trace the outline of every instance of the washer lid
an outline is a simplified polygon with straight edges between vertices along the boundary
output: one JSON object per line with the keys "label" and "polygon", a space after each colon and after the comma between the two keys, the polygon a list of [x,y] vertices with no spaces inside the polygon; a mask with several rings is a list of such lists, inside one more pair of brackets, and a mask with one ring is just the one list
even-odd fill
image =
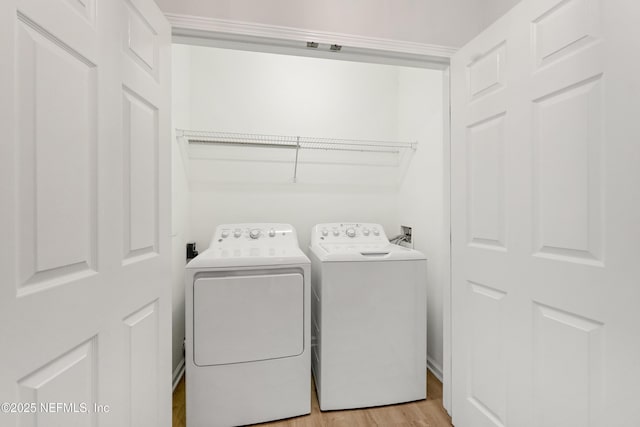
{"label": "washer lid", "polygon": [[312,228],[310,250],[322,261],[364,261],[397,260],[427,259],[423,254],[415,250],[391,244],[387,238],[383,228],[380,224],[370,223],[348,223],[330,223],[318,224]]}
{"label": "washer lid", "polygon": [[310,249],[322,262],[359,261],[380,261],[403,260],[422,260],[426,259],[425,255],[418,251],[389,243],[383,244],[360,244],[338,243],[319,243],[321,244],[312,245]]}

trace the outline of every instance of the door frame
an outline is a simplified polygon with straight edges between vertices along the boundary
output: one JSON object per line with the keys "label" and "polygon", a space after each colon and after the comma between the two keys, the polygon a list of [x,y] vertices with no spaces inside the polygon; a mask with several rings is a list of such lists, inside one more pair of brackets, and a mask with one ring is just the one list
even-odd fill
{"label": "door frame", "polygon": [[[450,173],[451,169],[450,88],[450,58],[457,52],[458,48],[428,44],[347,34],[317,31],[255,23],[167,13],[165,15],[172,27],[172,42],[181,44],[280,54],[393,65],[442,70],[443,76],[443,222],[442,244],[445,248],[441,265],[444,280],[442,305],[443,315],[443,367],[437,367],[427,359],[427,367],[432,371],[441,369],[443,388],[443,406],[451,415],[451,400],[452,396],[451,383],[451,352],[452,338],[451,323],[452,303],[451,292],[452,288],[451,279],[452,260],[451,255],[451,184]],[[330,45],[348,46],[346,51],[334,52],[329,49]],[[319,43],[317,48],[306,47],[306,42]]]}

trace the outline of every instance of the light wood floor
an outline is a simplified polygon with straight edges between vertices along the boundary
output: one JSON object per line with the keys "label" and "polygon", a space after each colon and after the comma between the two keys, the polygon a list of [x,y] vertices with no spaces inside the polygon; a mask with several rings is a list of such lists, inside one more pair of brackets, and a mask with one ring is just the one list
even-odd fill
{"label": "light wood floor", "polygon": [[[330,427],[407,426],[438,427],[452,427],[451,420],[442,405],[442,384],[429,372],[427,376],[427,399],[422,401],[373,408],[338,411],[320,412],[314,385],[312,381],[312,407],[310,415],[297,417],[275,422],[259,424],[260,427]],[[173,395],[173,427],[186,427],[185,388],[185,377],[179,383]]]}

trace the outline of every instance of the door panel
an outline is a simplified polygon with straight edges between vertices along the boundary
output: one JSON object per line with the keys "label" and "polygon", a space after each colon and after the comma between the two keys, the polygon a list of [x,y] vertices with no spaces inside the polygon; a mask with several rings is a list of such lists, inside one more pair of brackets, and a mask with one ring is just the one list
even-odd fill
{"label": "door panel", "polygon": [[602,377],[603,371],[604,336],[602,323],[554,308],[534,303],[534,326],[533,334],[534,346],[533,350],[534,402],[535,425],[543,427],[560,425],[565,426],[576,426],[601,425],[598,420],[601,420],[603,387]]}
{"label": "door panel", "polygon": [[127,2],[125,36],[125,50],[134,61],[157,80],[158,58],[158,42],[157,33],[144,16],[144,11],[139,9],[140,3]]}
{"label": "door panel", "polygon": [[[507,342],[509,330],[508,315],[513,283],[503,268],[512,250],[510,237],[509,184],[511,141],[508,134],[511,117],[507,96],[510,86],[511,45],[501,32],[490,29],[475,42],[479,45],[463,57],[464,51],[452,59],[452,235],[453,241],[452,345],[452,412],[456,426],[508,426],[508,400],[507,365],[509,356]],[[476,262],[466,262],[468,258]]]}
{"label": "door panel", "polygon": [[129,395],[129,413],[131,426],[144,425],[152,426],[158,424],[158,406],[165,401],[160,399],[156,391],[159,384],[158,371],[160,366],[159,343],[159,333],[158,302],[154,302],[137,311],[123,320],[128,329],[128,351],[129,367],[128,378],[130,386]]}
{"label": "door panel", "polygon": [[600,0],[571,0],[562,2],[542,1],[535,14],[537,15],[532,21],[532,50],[535,56],[535,68],[541,68],[559,60],[599,40],[601,36]]}
{"label": "door panel", "polygon": [[470,304],[471,314],[475,321],[472,327],[471,341],[469,344],[468,363],[470,375],[469,382],[469,401],[477,412],[475,419],[485,421],[480,425],[495,426],[502,426],[506,417],[507,388],[504,370],[505,358],[504,325],[506,320],[504,307],[506,294],[502,291],[477,283],[469,282],[470,290]]}
{"label": "door panel", "polygon": [[603,257],[602,234],[603,229],[602,202],[602,112],[602,87],[600,75],[546,95],[533,101],[533,211],[535,255],[559,260],[589,263],[602,266]]}
{"label": "door panel", "polygon": [[131,301],[123,315],[128,345],[123,362],[129,369],[129,381],[127,386],[128,427],[151,426],[170,423],[171,409],[171,392],[164,387],[171,378],[171,295],[165,275],[170,267],[170,140],[170,27],[152,0],[123,0],[119,24],[121,35],[118,46],[121,69],[121,83],[119,88],[122,147],[121,156],[121,209],[119,213],[123,226],[120,260],[125,276],[122,289]]}
{"label": "door panel", "polygon": [[456,426],[623,426],[635,423],[640,415],[630,397],[640,393],[640,341],[636,339],[640,313],[631,301],[640,301],[639,237],[640,196],[637,184],[640,180],[640,147],[629,142],[640,139],[640,126],[633,113],[638,111],[640,63],[630,52],[640,49],[638,31],[629,17],[638,15],[639,4],[590,0],[525,0],[457,53],[452,62],[452,211],[453,247],[452,334],[453,416]]}
{"label": "door panel", "polygon": [[158,161],[158,109],[136,93],[125,87],[123,91],[124,176],[124,229],[124,262],[127,263],[157,255],[158,249]]}
{"label": "door panel", "polygon": [[[23,295],[96,274],[96,248],[97,229],[96,182],[97,106],[96,64],[75,50],[73,38],[67,43],[48,32],[32,19],[18,12],[16,19],[16,109],[18,172],[16,187],[19,208],[17,249],[20,271],[18,295]],[[60,241],[66,241],[64,247],[60,247]]]}
{"label": "door panel", "polygon": [[[19,403],[32,402],[36,404],[34,411],[19,414],[19,425],[29,426],[46,425],[69,425],[88,426],[95,425],[96,414],[88,412],[88,402],[95,402],[95,379],[97,375],[95,361],[95,339],[91,339],[57,358],[19,381]],[[70,405],[68,410],[58,407],[58,403]]]}
{"label": "door panel", "polygon": [[[73,405],[44,414],[39,405],[37,413],[0,413],[0,425],[169,426],[171,410],[169,243],[169,68],[170,27],[152,0],[141,0],[130,4],[120,0],[7,0],[0,4],[0,54],[5,60],[0,67],[0,123],[4,133],[0,145],[0,334],[4,343],[0,358],[0,402],[64,403]],[[153,72],[127,73],[127,63],[137,64],[122,48],[130,39],[122,24],[133,9],[152,31]],[[135,35],[136,51],[144,51],[149,41]],[[110,410],[95,413],[94,404]]]}
{"label": "door panel", "polygon": [[472,58],[472,62],[468,65],[468,74],[469,82],[468,89],[470,101],[477,101],[488,95],[503,89],[505,84],[506,58],[506,46],[503,41],[493,48],[484,53]]}
{"label": "door panel", "polygon": [[498,250],[505,250],[506,240],[505,206],[504,157],[504,114],[500,114],[469,126],[467,138],[468,149],[467,171],[469,192],[467,202],[468,210],[469,244],[474,246]]}

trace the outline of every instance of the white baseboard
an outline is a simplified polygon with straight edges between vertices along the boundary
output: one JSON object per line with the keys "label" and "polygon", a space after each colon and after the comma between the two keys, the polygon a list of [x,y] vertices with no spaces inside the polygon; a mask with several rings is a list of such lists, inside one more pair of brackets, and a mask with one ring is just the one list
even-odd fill
{"label": "white baseboard", "polygon": [[443,381],[443,373],[442,366],[431,358],[427,358],[427,369],[431,371],[436,378],[442,383]]}
{"label": "white baseboard", "polygon": [[185,372],[185,359],[183,358],[179,363],[173,373],[173,382],[172,391],[176,391],[175,390],[179,382],[183,376]]}

